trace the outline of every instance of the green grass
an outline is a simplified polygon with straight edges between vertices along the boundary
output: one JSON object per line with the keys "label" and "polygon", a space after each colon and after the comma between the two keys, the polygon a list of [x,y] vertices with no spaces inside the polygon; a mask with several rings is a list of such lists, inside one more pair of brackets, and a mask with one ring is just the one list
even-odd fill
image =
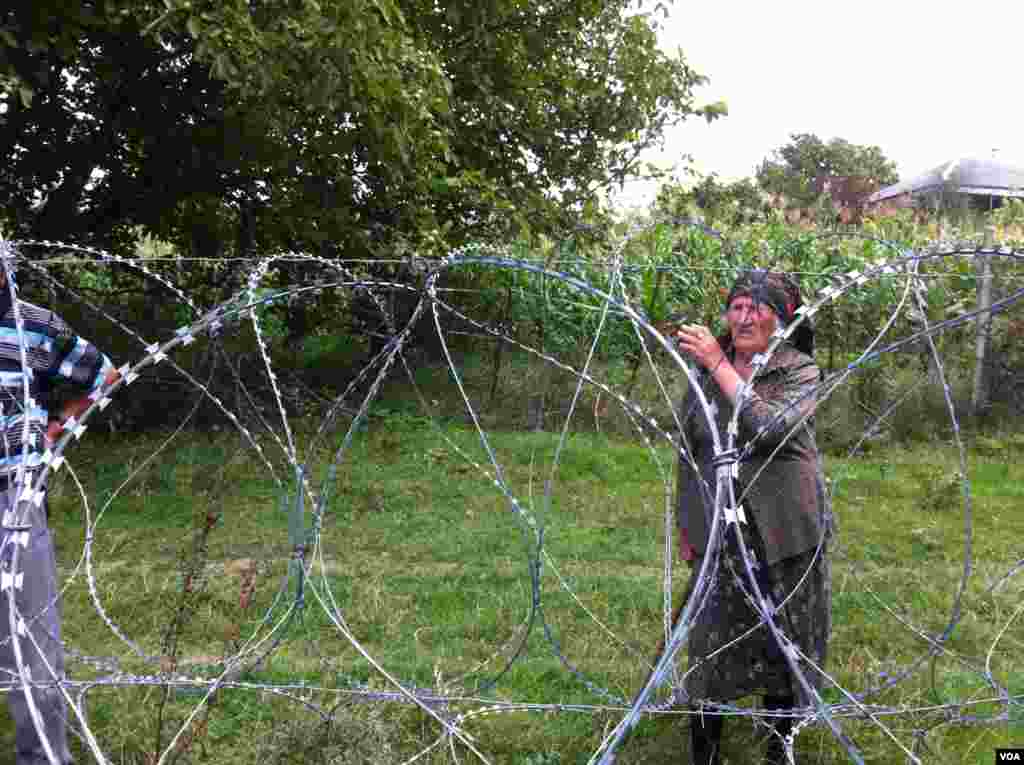
{"label": "green grass", "polygon": [[[636,694],[661,631],[665,490],[652,454],[639,444],[594,433],[570,435],[555,472],[550,469],[559,434],[490,429],[488,435],[509,490],[530,518],[544,529],[545,551],[537,593],[530,575],[528,547],[533,531],[489,478],[467,463],[423,418],[384,404],[356,440],[338,472],[321,530],[323,565],[305,585],[305,606],[288,625],[283,643],[242,677],[257,683],[301,683],[321,689],[295,691],[337,712],[335,726],[326,726],[295,701],[256,690],[222,690],[180,762],[402,762],[436,739],[438,726],[417,709],[401,704],[356,704],[333,691],[362,687],[390,691],[391,685],[340,635],[316,600],[330,592],[356,638],[390,673],[419,687],[523,703],[608,705],[581,678],[625,700]],[[144,468],[106,509],[95,531],[94,558],[99,597],[109,616],[146,654],[166,654],[168,628],[179,614],[178,667],[187,674],[212,673],[249,635],[265,635],[264,615],[279,620],[286,608],[273,600],[282,586],[292,602],[298,583],[288,578],[289,516],[295,513],[258,460],[238,453],[231,436],[189,433]],[[833,551],[834,625],[828,668],[845,687],[858,690],[907,666],[926,650],[924,640],[898,624],[905,618],[934,637],[945,629],[963,570],[965,523],[958,486],[947,481],[959,468],[952,444],[936,442],[904,450],[893,446],[861,458],[829,459],[840,531]],[[1021,557],[1024,448],[1007,438],[1004,449],[978,448],[970,454],[974,565],[947,652],[874,701],[897,708],[981,702],[964,714],[992,715],[991,690],[964,662],[983,663],[993,642],[1022,600],[1024,585],[1018,576],[990,594],[989,587]],[[473,716],[466,726],[494,763],[544,765],[586,762],[620,712],[523,711]],[[113,762],[145,762],[157,739],[157,711],[164,687],[97,687],[87,702],[92,727]],[[927,762],[990,763],[993,748],[1024,743],[1024,715],[1017,706],[1008,725],[944,724],[922,713],[886,718],[897,737],[909,747],[922,730]],[[69,455],[93,508],[153,451],[160,438],[101,439]],[[115,638],[97,614],[81,573],[64,594],[65,635],[86,656],[117,656],[126,672],[158,673]],[[618,758],[619,763],[685,762],[686,725],[675,713],[643,721]],[[61,569],[68,574],[81,555],[85,512],[66,471],[51,486],[51,513]],[[1024,621],[1015,621],[992,650],[991,671],[1016,693],[1024,693]],[[906,756],[871,723],[843,722],[871,763],[903,763]],[[815,725],[798,739],[799,762],[836,763],[847,761],[825,728]],[[557,645],[581,676],[566,670],[536,623],[516,662],[506,667],[537,594]],[[749,722],[730,720],[724,761],[749,763],[761,739]],[[194,559],[194,529],[212,512],[222,514],[209,535],[195,593],[184,596],[184,562]],[[443,434],[485,467],[487,455],[473,431],[449,417]],[[199,697],[171,692],[164,710],[163,745]],[[259,570],[252,604],[242,609],[237,560],[253,559]],[[311,475],[322,480],[331,449],[306,456]],[[72,658],[69,671],[78,679],[98,671]],[[672,454],[659,446],[656,456],[671,474]],[[688,572],[677,568],[673,588],[680,595]],[[442,749],[420,762],[451,761]],[[467,701],[455,709],[466,713],[482,705]]]}

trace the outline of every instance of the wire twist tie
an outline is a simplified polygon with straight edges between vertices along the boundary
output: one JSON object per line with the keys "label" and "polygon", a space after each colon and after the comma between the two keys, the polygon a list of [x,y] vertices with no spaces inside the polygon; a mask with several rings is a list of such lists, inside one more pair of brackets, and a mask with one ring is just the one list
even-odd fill
{"label": "wire twist tie", "polygon": [[175,330],[175,334],[181,339],[182,345],[187,346],[191,344],[195,339],[189,326],[184,326]]}
{"label": "wire twist tie", "polygon": [[[40,507],[46,497],[46,493],[41,488],[38,492],[33,490],[32,485],[27,485],[21,496],[16,499],[19,502],[31,503],[37,507]],[[6,521],[6,516],[4,518]]]}
{"label": "wire twist tie", "polygon": [[746,524],[747,520],[742,505],[739,505],[735,508],[724,507],[723,510],[724,516],[727,524]]}
{"label": "wire twist tie", "polygon": [[738,463],[740,453],[738,449],[734,448],[733,449],[725,450],[713,457],[711,461],[712,465],[715,469],[725,466],[731,466]]}
{"label": "wire twist tie", "polygon": [[131,371],[131,366],[128,364],[124,364],[118,371],[124,380],[126,385],[129,385],[138,378],[138,373]]}
{"label": "wire twist tie", "polygon": [[12,588],[21,590],[23,583],[23,578],[24,574],[20,572],[15,575],[7,571],[0,573],[0,591],[6,591],[12,589]]}

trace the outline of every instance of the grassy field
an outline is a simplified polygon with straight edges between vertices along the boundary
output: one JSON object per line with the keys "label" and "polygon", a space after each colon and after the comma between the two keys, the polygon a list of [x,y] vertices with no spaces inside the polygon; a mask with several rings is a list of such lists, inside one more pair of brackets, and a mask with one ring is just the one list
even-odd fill
{"label": "grassy field", "polygon": [[[522,765],[584,764],[643,680],[662,625],[666,483],[672,461],[670,450],[592,433],[570,435],[553,470],[558,434],[493,430],[488,443],[523,514],[512,513],[509,500],[465,456],[489,468],[487,453],[465,423],[444,420],[440,430],[409,412],[381,407],[348,450],[329,495],[316,564],[302,588],[304,608],[289,612],[300,586],[288,559],[298,523],[310,524],[252,455],[238,452],[238,438],[222,433],[183,433],[147,464],[166,434],[119,439],[99,437],[71,454],[70,464],[85,487],[92,517],[121,482],[134,474],[95,524],[92,562],[98,601],[131,644],[118,639],[98,613],[80,568],[64,596],[65,638],[81,656],[114,658],[125,677],[171,671],[190,676],[213,676],[224,661],[292,613],[235,682],[294,685],[290,699],[259,688],[224,688],[186,730],[169,762],[403,762],[436,739],[439,726],[420,709],[401,703],[362,703],[352,690],[395,690],[329,620],[318,599],[332,596],[352,634],[384,668],[410,685],[473,699],[453,704],[447,713],[468,712],[499,700],[524,704],[521,709],[472,716],[465,726],[492,762]],[[945,440],[906,448],[890,445],[858,458],[828,458],[840,531],[834,551],[834,627],[828,668],[845,687],[858,692],[914,664],[929,648],[901,619],[934,638],[947,627],[964,568],[966,525],[956,448]],[[1001,711],[977,668],[989,660],[993,674],[1014,692],[1024,695],[1024,621],[1012,621],[1024,595],[1021,576],[990,589],[1021,558],[1024,547],[1024,442],[991,435],[970,443],[973,566],[961,604],[961,619],[941,655],[921,663],[907,680],[871,699],[884,706],[915,710],[962,702],[962,715],[987,718]],[[169,741],[202,696],[191,689],[127,684],[92,688],[86,706],[93,731],[113,762],[145,763]],[[1010,723],[967,724],[922,711],[884,717],[894,735],[929,763],[991,763],[995,746],[1024,745],[1024,713],[1014,708]],[[621,763],[685,763],[687,742],[685,721],[673,712],[644,720],[617,760]],[[51,490],[51,516],[64,575],[74,572],[84,546],[86,512],[70,473],[62,471]],[[871,763],[903,763],[907,756],[873,724],[851,719],[843,723]],[[816,726],[803,731],[796,746],[801,764],[846,762],[825,728]],[[752,763],[762,738],[747,719],[727,723],[725,762]],[[323,479],[333,448],[304,456],[311,476]],[[105,674],[91,662],[72,657],[68,672],[78,680]],[[539,571],[530,566],[534,527],[545,530]],[[306,700],[334,714],[331,724],[296,700]],[[672,586],[678,597],[688,572],[676,567]],[[418,761],[454,761],[443,748]],[[0,752],[11,751],[11,725],[6,722]],[[554,704],[588,706],[580,711],[555,711]],[[459,745],[459,762],[473,758]]]}

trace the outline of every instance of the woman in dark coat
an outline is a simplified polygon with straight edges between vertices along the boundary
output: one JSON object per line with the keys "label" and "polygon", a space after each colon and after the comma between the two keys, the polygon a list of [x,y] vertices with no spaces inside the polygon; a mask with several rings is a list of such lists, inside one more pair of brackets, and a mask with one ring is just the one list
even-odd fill
{"label": "woman in dark coat", "polygon": [[[831,627],[831,592],[827,542],[831,533],[831,520],[812,420],[820,374],[813,360],[813,331],[805,320],[761,368],[739,414],[736,447],[752,446],[740,462],[736,490],[747,521],[743,531],[759,566],[758,583],[781,608],[774,621],[802,653],[822,668]],[[722,650],[761,621],[731,572],[736,571],[746,580],[744,565],[734,541],[727,541],[719,558],[714,587],[688,635],[689,669],[684,686],[690,700],[726,702],[751,694],[762,693],[767,710],[784,710],[811,703],[795,679],[766,624]],[[783,274],[755,270],[739,278],[727,298],[725,318],[729,332],[718,339],[702,326],[682,325],[676,332],[677,345],[702,367],[699,383],[711,405],[723,446],[739,389],[752,375],[755,355],[766,351],[777,328],[788,326],[801,302],[799,288]],[[715,475],[712,438],[692,390],[683,405],[683,435],[700,475],[686,458],[679,461],[678,512],[680,556],[692,566],[691,592],[706,550],[713,509]],[[696,713],[690,718],[694,765],[717,764],[723,717]],[[775,717],[766,763],[784,763],[782,739],[791,731],[792,718]],[[821,674],[801,659],[800,668],[811,685],[820,689]]]}

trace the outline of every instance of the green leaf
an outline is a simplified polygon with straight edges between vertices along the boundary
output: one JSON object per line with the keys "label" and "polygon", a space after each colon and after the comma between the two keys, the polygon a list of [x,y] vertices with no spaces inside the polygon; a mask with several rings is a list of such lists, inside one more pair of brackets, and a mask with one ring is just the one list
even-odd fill
{"label": "green leaf", "polygon": [[728,115],[728,109],[727,102],[723,100],[720,100],[708,105],[703,108],[703,115],[708,123],[712,123],[716,119]]}

